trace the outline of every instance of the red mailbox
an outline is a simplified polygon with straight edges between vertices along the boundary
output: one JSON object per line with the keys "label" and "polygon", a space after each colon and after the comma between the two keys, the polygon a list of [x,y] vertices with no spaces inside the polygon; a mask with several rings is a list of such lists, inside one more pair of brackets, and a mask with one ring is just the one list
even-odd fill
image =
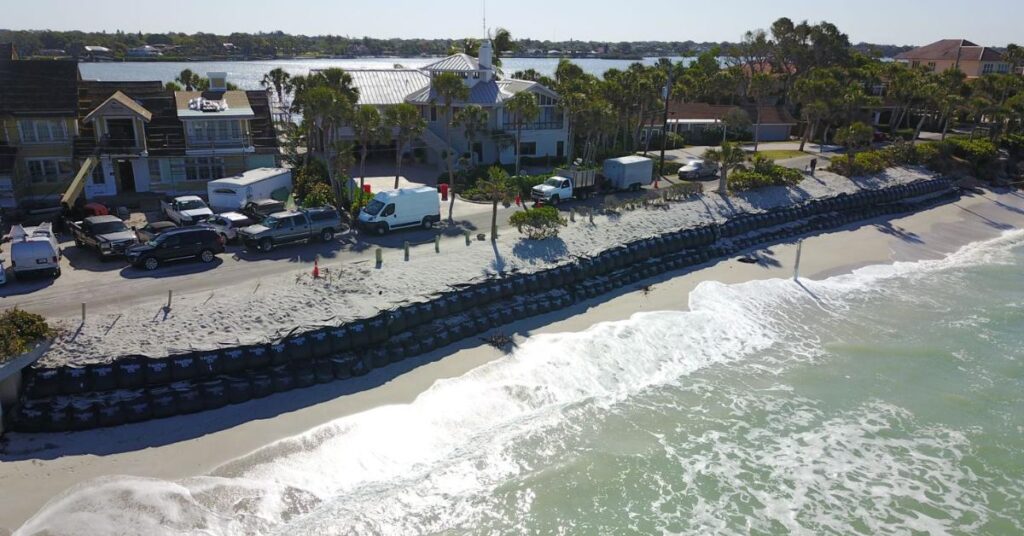
{"label": "red mailbox", "polygon": [[443,183],[439,185],[439,189],[442,197],[443,202],[444,201],[448,200],[448,196],[449,188],[447,183]]}
{"label": "red mailbox", "polygon": [[367,194],[371,194],[372,192],[371,184],[364,184],[363,187],[363,191]]}

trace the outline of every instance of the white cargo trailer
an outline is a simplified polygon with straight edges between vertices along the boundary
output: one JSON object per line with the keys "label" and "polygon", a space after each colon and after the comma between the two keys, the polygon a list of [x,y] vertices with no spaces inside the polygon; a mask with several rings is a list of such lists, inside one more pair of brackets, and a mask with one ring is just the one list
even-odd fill
{"label": "white cargo trailer", "polygon": [[292,174],[291,169],[283,168],[258,168],[244,172],[240,175],[215,180],[208,182],[208,194],[210,206],[217,211],[234,211],[242,208],[248,203],[254,200],[272,198],[276,192],[279,198],[285,198],[292,190]]}
{"label": "white cargo trailer", "polygon": [[653,163],[651,159],[639,156],[626,156],[618,158],[608,159],[603,162],[603,173],[610,186],[618,190],[640,190],[642,186],[651,183],[653,176]]}

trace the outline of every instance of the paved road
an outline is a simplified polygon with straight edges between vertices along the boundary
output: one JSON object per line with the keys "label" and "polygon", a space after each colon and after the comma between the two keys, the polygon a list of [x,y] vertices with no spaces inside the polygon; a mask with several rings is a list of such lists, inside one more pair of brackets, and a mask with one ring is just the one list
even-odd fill
{"label": "paved road", "polygon": [[[456,201],[454,223],[447,222],[447,202],[442,203],[443,222],[434,230],[415,229],[395,232],[381,237],[353,231],[345,232],[329,243],[318,242],[281,247],[269,253],[250,252],[238,245],[229,245],[227,251],[210,264],[184,261],[164,266],[152,272],[134,268],[119,260],[102,262],[93,251],[76,248],[70,240],[63,243],[65,257],[62,261],[63,276],[55,280],[45,279],[18,282],[9,272],[7,285],[0,286],[0,308],[17,307],[51,317],[78,317],[83,302],[90,312],[106,311],[134,304],[165,299],[169,289],[178,295],[209,291],[236,284],[286,277],[288,273],[311,270],[316,256],[326,265],[364,260],[372,263],[375,247],[401,248],[407,240],[411,245],[432,243],[438,233],[444,240],[461,241],[464,232],[490,233],[491,205]],[[575,207],[597,206],[604,200],[602,195],[587,201],[564,202],[559,208],[565,212]],[[499,228],[508,230],[508,216],[519,207],[513,206],[506,208],[499,206]],[[3,244],[0,257],[9,258],[9,244]],[[623,192],[620,196],[644,195]]]}

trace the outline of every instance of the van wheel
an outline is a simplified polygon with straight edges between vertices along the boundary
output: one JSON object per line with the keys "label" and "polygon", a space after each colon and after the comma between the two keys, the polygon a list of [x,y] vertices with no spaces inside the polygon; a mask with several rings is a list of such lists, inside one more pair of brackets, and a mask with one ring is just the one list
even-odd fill
{"label": "van wheel", "polygon": [[334,233],[332,229],[325,229],[321,231],[320,237],[323,242],[328,242],[332,240],[334,236]]}
{"label": "van wheel", "polygon": [[146,270],[153,271],[159,267],[159,260],[153,257],[149,257],[144,260],[143,265]]}
{"label": "van wheel", "polygon": [[639,183],[635,183],[630,186],[630,190],[634,192],[637,192],[641,190],[641,184]]}
{"label": "van wheel", "polygon": [[423,218],[421,225],[423,229],[428,229],[428,230],[433,228],[433,220],[428,216]]}
{"label": "van wheel", "polygon": [[388,230],[388,226],[386,223],[382,223],[378,225],[377,225],[375,229],[376,234],[379,236],[383,236]]}
{"label": "van wheel", "polygon": [[260,251],[265,252],[270,252],[273,248],[273,241],[269,238],[263,238],[259,243],[259,247]]}
{"label": "van wheel", "polygon": [[54,278],[58,278],[61,276],[62,272],[60,268],[56,268],[54,274]]}
{"label": "van wheel", "polygon": [[202,250],[199,256],[200,260],[204,263],[210,263],[215,259],[215,255],[213,251],[208,249],[204,249],[206,250]]}

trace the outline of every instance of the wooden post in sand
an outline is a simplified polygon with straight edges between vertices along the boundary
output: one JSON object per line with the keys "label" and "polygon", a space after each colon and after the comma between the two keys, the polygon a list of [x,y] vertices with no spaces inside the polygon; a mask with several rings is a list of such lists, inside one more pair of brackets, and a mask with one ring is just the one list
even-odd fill
{"label": "wooden post in sand", "polygon": [[797,281],[798,279],[800,259],[801,257],[803,239],[798,242],[794,267],[794,281]]}

